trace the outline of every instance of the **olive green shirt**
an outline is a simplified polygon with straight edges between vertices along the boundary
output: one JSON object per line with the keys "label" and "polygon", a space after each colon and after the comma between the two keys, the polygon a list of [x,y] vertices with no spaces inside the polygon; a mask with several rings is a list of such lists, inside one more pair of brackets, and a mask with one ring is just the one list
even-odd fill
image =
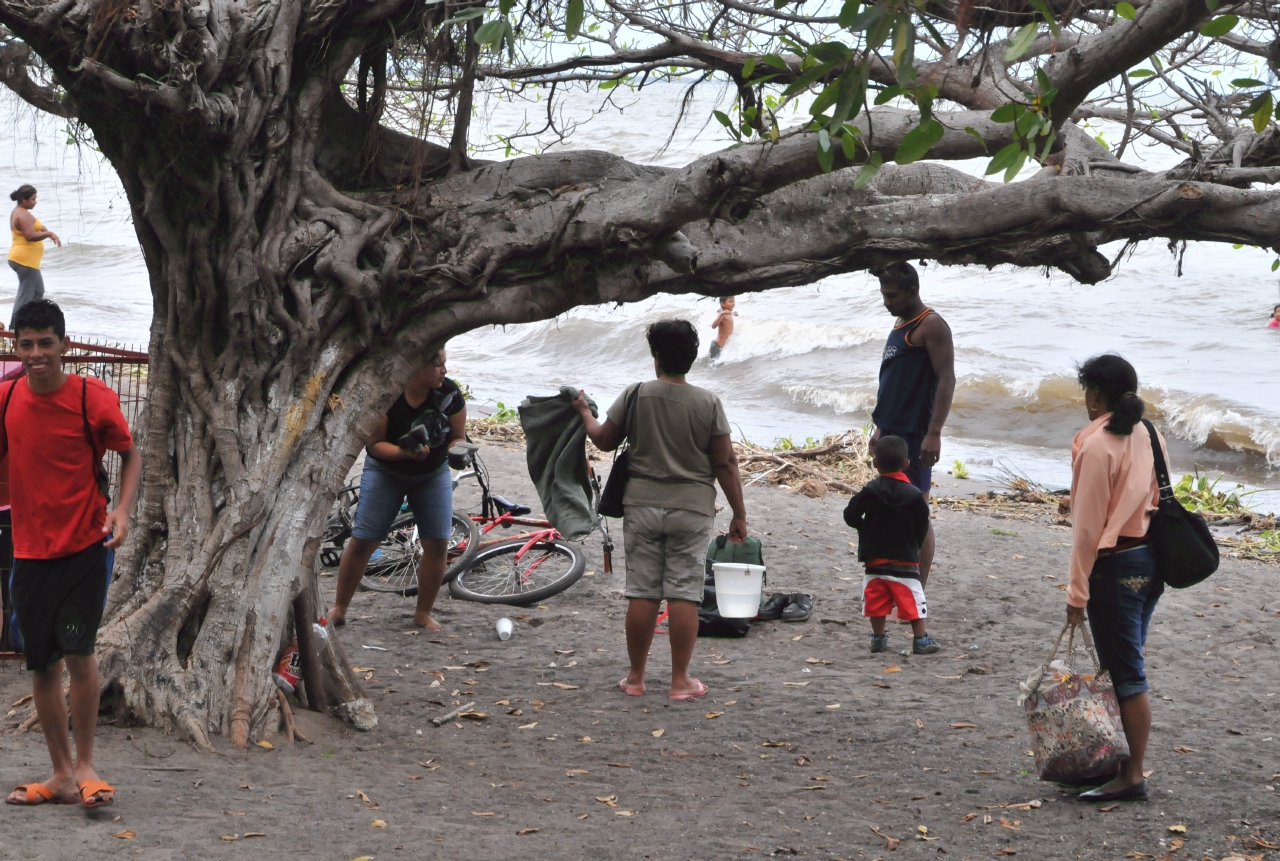
{"label": "olive green shirt", "polygon": [[[653,380],[629,386],[608,410],[607,418],[628,433],[630,444],[630,476],[623,499],[624,505],[643,505],[694,511],[710,516],[715,514],[716,486],[710,456],[710,437],[730,434],[730,429],[721,400],[711,392],[698,387]],[[638,385],[633,417],[627,416],[627,400]]]}

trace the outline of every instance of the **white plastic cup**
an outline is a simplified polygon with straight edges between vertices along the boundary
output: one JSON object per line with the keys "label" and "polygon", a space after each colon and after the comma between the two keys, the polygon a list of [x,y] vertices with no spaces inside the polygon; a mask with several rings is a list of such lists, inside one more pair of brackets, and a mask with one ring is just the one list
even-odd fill
{"label": "white plastic cup", "polygon": [[504,617],[497,620],[496,627],[497,634],[500,640],[505,641],[509,639],[512,635],[514,627],[512,620],[508,618]]}
{"label": "white plastic cup", "polygon": [[740,563],[726,563],[714,562],[712,566],[715,580],[717,608],[723,618],[753,618],[759,613],[765,566]]}

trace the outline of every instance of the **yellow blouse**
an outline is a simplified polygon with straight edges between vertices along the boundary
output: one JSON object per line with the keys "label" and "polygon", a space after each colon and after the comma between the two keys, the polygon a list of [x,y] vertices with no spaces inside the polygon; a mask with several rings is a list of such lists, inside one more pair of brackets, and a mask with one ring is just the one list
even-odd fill
{"label": "yellow blouse", "polygon": [[[27,240],[21,230],[12,229],[12,245],[8,256],[8,260],[33,269],[39,269],[44,250],[43,239],[32,242]],[[42,223],[37,219],[34,224],[34,231],[41,231],[45,229]]]}

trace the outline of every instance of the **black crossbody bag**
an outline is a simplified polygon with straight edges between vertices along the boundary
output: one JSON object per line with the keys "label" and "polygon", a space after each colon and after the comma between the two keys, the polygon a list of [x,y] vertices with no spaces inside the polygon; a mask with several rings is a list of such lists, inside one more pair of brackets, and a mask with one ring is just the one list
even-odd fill
{"label": "black crossbody bag", "polygon": [[631,443],[631,429],[634,425],[634,413],[641,384],[637,384],[626,401],[626,446],[615,454],[613,464],[600,497],[597,510],[601,516],[621,519],[624,515],[623,498],[627,483],[630,477],[629,454]]}
{"label": "black crossbody bag", "polygon": [[1150,435],[1159,490],[1158,509],[1152,516],[1148,533],[1148,542],[1154,555],[1157,576],[1172,588],[1183,589],[1201,582],[1215,572],[1219,564],[1219,550],[1202,515],[1186,510],[1175,497],[1164,456],[1157,434],[1151,421],[1142,420]]}

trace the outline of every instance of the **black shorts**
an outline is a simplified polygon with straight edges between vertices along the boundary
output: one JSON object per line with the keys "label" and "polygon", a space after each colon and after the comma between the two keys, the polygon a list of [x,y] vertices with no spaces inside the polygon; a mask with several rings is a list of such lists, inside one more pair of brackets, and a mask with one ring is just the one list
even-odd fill
{"label": "black shorts", "polygon": [[45,560],[15,559],[10,582],[10,596],[29,671],[43,672],[66,655],[88,656],[94,654],[97,632],[102,620],[108,585],[107,550],[102,542],[96,542],[88,548],[68,556]]}

